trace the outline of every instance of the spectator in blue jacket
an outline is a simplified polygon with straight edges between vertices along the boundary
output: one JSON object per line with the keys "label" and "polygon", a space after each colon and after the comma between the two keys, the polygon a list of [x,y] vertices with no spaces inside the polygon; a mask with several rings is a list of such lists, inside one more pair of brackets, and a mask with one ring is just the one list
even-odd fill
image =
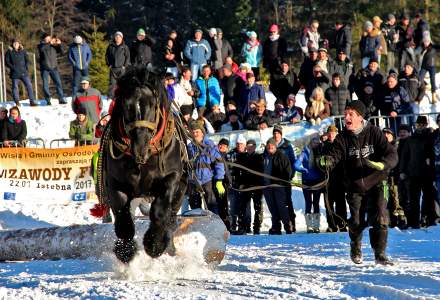
{"label": "spectator in blue jacket", "polygon": [[189,159],[192,163],[192,167],[196,179],[191,179],[189,188],[190,192],[189,202],[192,209],[198,208],[202,208],[202,202],[201,193],[204,193],[204,200],[205,200],[209,210],[217,214],[218,214],[218,206],[213,193],[213,188],[214,186],[219,196],[223,196],[225,193],[225,189],[222,182],[225,175],[225,168],[219,151],[216,144],[205,136],[205,131],[203,126],[199,121],[194,121],[190,126],[195,140],[187,145]]}
{"label": "spectator in blue jacket", "polygon": [[203,116],[204,111],[207,109],[211,109],[215,105],[219,106],[221,97],[221,90],[219,82],[215,77],[211,76],[212,74],[211,68],[209,65],[205,65],[202,70],[202,74],[196,81],[196,85],[200,92],[200,96],[196,101],[196,107],[200,116]]}
{"label": "spectator in blue jacket", "polygon": [[193,83],[197,79],[200,71],[202,71],[202,67],[207,64],[208,61],[211,57],[211,48],[208,42],[204,39],[202,39],[202,30],[198,28],[195,32],[195,38],[192,40],[188,40],[186,46],[184,50],[184,54],[189,60],[191,66],[192,78]]}
{"label": "spectator in blue jacket", "polygon": [[368,66],[370,59],[378,59],[378,51],[380,47],[380,41],[379,36],[373,33],[373,25],[371,21],[366,21],[364,25],[364,31],[360,41],[359,46],[361,54],[362,64],[361,63],[362,70]]}
{"label": "spectator in blue jacket", "polygon": [[[303,193],[305,201],[305,215],[307,230],[308,234],[314,232],[319,234],[320,220],[320,215],[319,202],[322,191],[322,189],[311,189],[310,187],[321,182],[324,178],[322,173],[314,161],[319,154],[320,141],[318,137],[313,137],[308,145],[305,146],[295,163],[295,170],[302,173],[302,184],[308,187],[303,187]],[[313,214],[312,211],[312,204],[313,206]]]}
{"label": "spectator in blue jacket", "polygon": [[[241,91],[240,98],[238,103],[239,105],[239,109],[243,116],[247,116],[249,109],[249,104],[252,100],[256,102],[261,99],[266,99],[264,89],[262,85],[255,83],[256,79],[254,73],[250,72],[246,74],[246,84]],[[239,99],[235,99],[236,101]]]}
{"label": "spectator in blue jacket", "polygon": [[73,43],[69,46],[68,57],[69,61],[72,66],[73,70],[72,91],[72,99],[75,99],[77,92],[79,88],[81,77],[88,77],[88,69],[92,56],[91,50],[89,46],[83,39],[80,35],[76,35],[73,40]]}
{"label": "spectator in blue jacket", "polygon": [[12,42],[11,47],[7,52],[5,58],[5,62],[7,66],[10,70],[10,75],[12,82],[12,92],[14,101],[18,107],[20,105],[19,100],[18,84],[20,80],[25,84],[29,97],[31,107],[36,105],[35,101],[31,82],[28,73],[28,65],[29,63],[27,53],[18,39],[14,39]]}
{"label": "spectator in blue jacket", "polygon": [[253,31],[247,33],[248,38],[243,45],[241,53],[246,63],[250,65],[254,74],[255,74],[256,80],[259,80],[259,67],[262,57],[262,47],[260,42],[257,38],[257,33]]}

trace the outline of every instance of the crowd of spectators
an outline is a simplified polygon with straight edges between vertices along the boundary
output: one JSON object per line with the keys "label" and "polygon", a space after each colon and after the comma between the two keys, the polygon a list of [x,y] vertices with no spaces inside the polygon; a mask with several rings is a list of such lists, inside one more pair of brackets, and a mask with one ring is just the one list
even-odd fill
{"label": "crowd of spectators", "polygon": [[[189,195],[191,208],[202,206],[201,190],[209,209],[219,214],[232,233],[242,234],[251,232],[250,199],[255,208],[253,234],[259,234],[262,220],[262,196],[264,196],[272,217],[271,234],[281,234],[282,227],[287,234],[295,232],[295,213],[292,206],[290,181],[294,178],[295,172],[300,172],[302,178],[307,232],[320,232],[319,202],[322,194],[326,194],[328,231],[345,231],[347,219],[344,186],[339,179],[344,173],[344,166],[337,166],[332,172],[326,189],[311,188],[324,180],[324,173],[316,166],[316,157],[327,151],[343,125],[339,118],[321,138],[313,138],[296,157],[293,145],[282,135],[283,129],[276,124],[307,121],[316,126],[329,116],[341,116],[349,102],[360,101],[366,106],[366,117],[382,115],[393,119],[384,133],[393,145],[397,145],[401,162],[390,175],[390,215],[395,216],[393,226],[418,228],[435,224],[433,205],[439,201],[434,185],[440,184],[440,157],[434,149],[440,148],[439,133],[428,128],[424,118],[402,118],[401,115],[413,114],[413,107],[425,97],[425,74],[429,74],[431,86],[431,102],[436,103],[436,89],[435,72],[436,56],[427,22],[417,13],[411,23],[410,15],[402,14],[398,23],[394,15],[388,14],[385,24],[378,15],[363,24],[363,32],[358,45],[362,59],[357,65],[352,59],[353,40],[350,25],[335,21],[334,38],[329,41],[319,33],[319,21],[314,20],[302,31],[299,41],[303,61],[297,73],[288,60],[288,44],[278,24],[270,25],[268,37],[261,41],[255,31],[247,32],[240,53],[235,55],[230,43],[221,28],[209,28],[206,38],[202,29],[195,29],[193,38],[182,44],[177,30],[171,31],[159,54],[164,66],[164,81],[170,100],[174,101],[184,120],[196,138],[188,146],[189,157],[195,157],[196,182],[190,182]],[[108,119],[101,120],[102,101],[100,92],[92,87],[87,71],[93,56],[87,43],[80,35],[75,35],[68,51],[68,57],[72,67],[72,108],[78,118],[71,122],[69,136],[78,144],[92,142]],[[153,52],[157,41],[141,28],[136,32],[136,39],[127,46],[122,31],[115,32],[105,54],[106,63],[110,70],[108,97],[112,99],[117,78],[131,65],[154,67]],[[20,80],[25,82],[31,105],[36,105],[28,74],[28,62],[26,53],[19,40],[13,40],[6,58],[13,84],[13,94],[16,107],[0,113],[1,141],[17,140],[20,144],[26,136],[26,123],[20,119],[17,85]],[[46,103],[51,105],[51,97],[48,84],[49,76],[55,84],[60,104],[66,104],[57,65],[57,56],[64,52],[62,41],[45,33],[38,47],[40,69]],[[274,126],[273,138],[266,140],[264,154],[255,152],[256,142],[240,136],[234,149],[229,151],[229,141],[224,139],[216,146],[205,134],[238,130],[260,130]],[[283,179],[282,186],[242,192],[237,189],[281,183],[235,168],[227,169],[217,161],[221,157],[230,162],[236,162],[255,171]],[[307,105],[304,110],[296,105],[296,95],[303,89]],[[268,109],[266,88],[276,97],[273,111]],[[270,78],[266,87],[262,81],[262,68],[268,72]],[[209,155],[197,154],[198,144],[203,145]],[[420,191],[424,192],[422,210],[418,206]]]}

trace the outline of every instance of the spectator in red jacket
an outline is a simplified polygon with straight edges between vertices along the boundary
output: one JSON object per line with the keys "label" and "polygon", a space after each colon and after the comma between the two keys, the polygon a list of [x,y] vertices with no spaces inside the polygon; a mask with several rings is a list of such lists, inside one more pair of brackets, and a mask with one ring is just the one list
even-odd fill
{"label": "spectator in red jacket", "polygon": [[72,109],[76,114],[81,106],[86,110],[87,116],[93,123],[93,124],[97,124],[99,122],[101,111],[103,105],[100,92],[96,89],[90,86],[90,79],[87,77],[83,77],[81,80],[81,88],[77,94],[72,104]]}

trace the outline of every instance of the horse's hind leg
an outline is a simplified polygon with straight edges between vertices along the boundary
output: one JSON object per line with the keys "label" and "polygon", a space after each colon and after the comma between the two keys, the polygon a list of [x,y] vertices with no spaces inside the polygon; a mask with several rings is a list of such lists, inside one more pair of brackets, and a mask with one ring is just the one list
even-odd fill
{"label": "horse's hind leg", "polygon": [[115,233],[118,239],[115,243],[114,252],[117,258],[122,262],[127,263],[131,261],[134,256],[136,252],[137,248],[136,242],[134,240],[135,228],[133,218],[130,211],[130,205],[128,200],[126,194],[119,191],[114,191],[111,200],[113,213],[115,217]]}
{"label": "horse's hind leg", "polygon": [[179,177],[177,173],[173,173],[164,178],[161,187],[157,189],[160,191],[164,191],[164,194],[156,197],[151,206],[150,213],[150,226],[145,234],[143,243],[147,254],[154,258],[160,256],[167,248],[172,238],[172,235],[176,221],[176,215],[173,208],[173,202],[178,185]]}

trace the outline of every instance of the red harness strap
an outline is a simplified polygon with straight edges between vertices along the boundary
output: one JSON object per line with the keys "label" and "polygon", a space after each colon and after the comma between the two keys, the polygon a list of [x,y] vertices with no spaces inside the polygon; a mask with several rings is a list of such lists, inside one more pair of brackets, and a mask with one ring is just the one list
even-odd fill
{"label": "red harness strap", "polygon": [[166,112],[164,108],[162,108],[163,115],[160,129],[159,130],[155,136],[151,139],[149,143],[150,145],[154,145],[155,143],[161,139],[164,133],[166,124]]}

